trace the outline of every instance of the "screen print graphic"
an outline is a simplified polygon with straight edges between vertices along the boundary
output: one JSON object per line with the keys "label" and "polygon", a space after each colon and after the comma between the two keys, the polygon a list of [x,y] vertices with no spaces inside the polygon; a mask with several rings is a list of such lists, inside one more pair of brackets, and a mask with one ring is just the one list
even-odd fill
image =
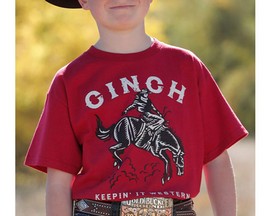
{"label": "screen print graphic", "polygon": [[[120,169],[123,161],[119,155],[124,154],[124,150],[132,144],[145,151],[152,153],[152,155],[158,158],[163,162],[164,166],[163,176],[161,180],[163,185],[172,178],[172,169],[171,161],[167,152],[168,149],[172,154],[174,163],[177,171],[177,175],[180,176],[184,174],[184,149],[181,141],[167,125],[165,118],[157,109],[151,101],[149,97],[150,93],[148,89],[144,89],[137,93],[136,97],[132,104],[125,109],[122,114],[126,115],[117,122],[108,128],[104,127],[100,118],[97,115],[97,122],[98,126],[96,131],[96,135],[99,139],[107,141],[108,140],[114,139],[115,143],[109,149],[114,159],[114,166]],[[129,116],[127,114],[131,109],[136,109],[140,114],[138,118]]]}

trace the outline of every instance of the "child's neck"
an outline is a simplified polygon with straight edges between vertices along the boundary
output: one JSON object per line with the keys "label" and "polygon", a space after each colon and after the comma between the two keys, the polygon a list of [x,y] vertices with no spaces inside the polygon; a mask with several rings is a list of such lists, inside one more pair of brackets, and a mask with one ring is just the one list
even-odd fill
{"label": "child's neck", "polygon": [[153,39],[145,33],[144,29],[136,30],[136,29],[133,31],[123,31],[119,32],[105,31],[107,32],[100,31],[100,37],[96,44],[95,45],[96,48],[105,51],[115,53],[134,53],[139,52],[145,50],[151,46],[153,42]]}

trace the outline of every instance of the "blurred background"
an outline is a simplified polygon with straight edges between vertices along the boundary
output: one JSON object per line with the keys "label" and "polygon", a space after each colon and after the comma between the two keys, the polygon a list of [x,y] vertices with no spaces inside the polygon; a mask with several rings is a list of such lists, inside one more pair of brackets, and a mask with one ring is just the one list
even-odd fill
{"label": "blurred background", "polygon": [[[147,32],[162,41],[191,50],[205,63],[212,73],[228,101],[238,116],[250,133],[249,137],[232,147],[230,151],[235,168],[239,205],[238,216],[255,216],[255,175],[255,149],[254,145],[255,123],[255,0],[154,0],[146,22]],[[57,70],[89,48],[97,39],[97,31],[94,21],[88,12],[79,9],[67,10],[52,6],[42,0],[36,1],[16,1],[16,216],[45,216],[44,205],[45,175],[24,166],[23,161],[43,107],[46,93],[53,77]],[[203,181],[201,193],[196,199],[196,209],[199,216],[212,216],[211,209]]]}

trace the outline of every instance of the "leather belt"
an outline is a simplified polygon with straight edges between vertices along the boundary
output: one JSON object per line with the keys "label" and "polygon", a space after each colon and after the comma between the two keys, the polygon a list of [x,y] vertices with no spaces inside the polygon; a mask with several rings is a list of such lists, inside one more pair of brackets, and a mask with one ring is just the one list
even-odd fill
{"label": "leather belt", "polygon": [[[74,203],[73,208],[74,216],[86,215],[95,216],[119,216],[120,214],[120,210],[121,202],[113,202],[109,203],[103,202],[93,201],[95,200],[80,199],[82,200],[75,200]],[[175,200],[173,206],[173,215],[170,216],[196,216],[196,214],[194,210],[193,209],[193,201],[192,199],[189,199],[185,200]]]}

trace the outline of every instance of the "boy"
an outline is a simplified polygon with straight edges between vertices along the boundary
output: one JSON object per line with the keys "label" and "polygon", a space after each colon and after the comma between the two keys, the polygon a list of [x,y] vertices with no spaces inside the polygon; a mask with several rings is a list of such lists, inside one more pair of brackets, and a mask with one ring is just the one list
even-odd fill
{"label": "boy", "polygon": [[[144,19],[153,0],[46,0],[51,3],[66,8],[82,8],[90,11],[96,22],[100,36],[95,45],[69,64],[58,71],[49,90],[45,106],[26,158],[25,164],[47,173],[46,202],[46,216],[97,215],[195,215],[192,199],[199,193],[202,169],[204,170],[208,190],[214,214],[220,216],[236,216],[236,197],[232,166],[226,149],[248,134],[223,97],[210,73],[201,61],[192,53],[186,50],[168,45],[148,36],[145,32]],[[136,109],[130,107],[137,95],[145,95],[147,100],[136,100]],[[154,131],[150,134],[150,125],[155,125]]]}

